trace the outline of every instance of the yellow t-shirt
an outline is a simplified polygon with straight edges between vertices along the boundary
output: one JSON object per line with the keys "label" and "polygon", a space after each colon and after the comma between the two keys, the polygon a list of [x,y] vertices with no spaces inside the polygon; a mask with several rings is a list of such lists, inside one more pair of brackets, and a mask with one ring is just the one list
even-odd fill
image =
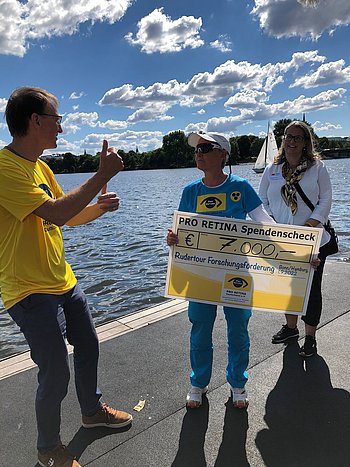
{"label": "yellow t-shirt", "polygon": [[62,190],[56,181],[50,168],[42,161],[31,162],[18,156],[6,149],[1,149],[0,154],[0,280],[1,294],[4,306],[8,309],[21,300],[34,293],[62,294],[73,288],[76,283],[76,279],[70,266],[65,260],[65,254],[61,228],[31,213],[50,198],[56,199],[64,195]]}

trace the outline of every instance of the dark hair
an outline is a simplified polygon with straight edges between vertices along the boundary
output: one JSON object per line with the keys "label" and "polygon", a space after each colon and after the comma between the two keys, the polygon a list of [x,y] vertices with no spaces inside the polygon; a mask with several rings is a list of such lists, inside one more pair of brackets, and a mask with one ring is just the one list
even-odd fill
{"label": "dark hair", "polygon": [[11,136],[25,136],[28,130],[29,120],[33,113],[37,113],[39,114],[45,112],[47,104],[58,105],[58,99],[52,94],[40,88],[30,87],[22,87],[13,91],[6,105],[5,114],[6,120]]}
{"label": "dark hair", "polygon": [[[312,164],[316,160],[321,158],[319,154],[316,151],[314,145],[312,133],[310,127],[304,121],[295,120],[290,123],[285,129],[285,135],[289,128],[293,127],[297,127],[302,129],[304,134],[305,146],[304,151],[303,149],[303,154],[308,162]],[[276,164],[280,164],[286,160],[285,156],[284,147],[284,140],[283,140],[277,156],[276,155],[275,162]]]}

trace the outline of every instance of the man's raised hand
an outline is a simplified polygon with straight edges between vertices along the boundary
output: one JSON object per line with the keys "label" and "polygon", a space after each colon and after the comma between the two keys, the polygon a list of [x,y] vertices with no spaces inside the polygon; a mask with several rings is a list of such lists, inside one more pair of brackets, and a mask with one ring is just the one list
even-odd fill
{"label": "man's raised hand", "polygon": [[113,148],[109,148],[107,140],[103,140],[102,149],[100,155],[100,159],[98,172],[102,175],[108,180],[110,179],[125,167],[122,159],[117,152]]}

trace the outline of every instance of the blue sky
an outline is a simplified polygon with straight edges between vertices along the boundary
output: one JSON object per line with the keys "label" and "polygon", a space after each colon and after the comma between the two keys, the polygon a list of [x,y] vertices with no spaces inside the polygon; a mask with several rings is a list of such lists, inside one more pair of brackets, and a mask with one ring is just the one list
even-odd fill
{"label": "blue sky", "polygon": [[319,136],[350,136],[349,94],[350,90],[350,0],[316,0],[312,6],[309,0],[164,0],[160,2],[151,0],[32,0],[28,1],[0,0],[0,146],[11,142],[3,116],[7,99],[14,88],[25,85],[42,87],[56,94],[60,101],[59,112],[64,115],[63,130],[56,152],[93,153],[100,149],[102,139],[106,138],[113,147],[124,149],[150,150],[161,146],[163,135],[175,130],[189,132],[199,130],[219,132],[230,136],[250,133],[263,136],[268,120],[274,122],[282,118],[301,118],[304,112]]}

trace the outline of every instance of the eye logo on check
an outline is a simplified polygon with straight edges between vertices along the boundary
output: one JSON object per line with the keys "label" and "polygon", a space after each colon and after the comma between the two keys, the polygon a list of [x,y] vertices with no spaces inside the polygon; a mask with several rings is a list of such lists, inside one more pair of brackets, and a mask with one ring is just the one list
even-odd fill
{"label": "eye logo on check", "polygon": [[241,197],[241,193],[235,191],[231,193],[230,197],[233,202],[237,202],[240,201]]}
{"label": "eye logo on check", "polygon": [[222,204],[222,202],[218,197],[212,196],[205,198],[201,201],[200,205],[202,205],[204,204],[207,209],[211,209],[220,207]]}
{"label": "eye logo on check", "polygon": [[231,282],[234,287],[238,289],[243,289],[247,287],[248,286],[248,282],[244,279],[240,277],[234,277],[230,279],[229,278],[228,282]]}

